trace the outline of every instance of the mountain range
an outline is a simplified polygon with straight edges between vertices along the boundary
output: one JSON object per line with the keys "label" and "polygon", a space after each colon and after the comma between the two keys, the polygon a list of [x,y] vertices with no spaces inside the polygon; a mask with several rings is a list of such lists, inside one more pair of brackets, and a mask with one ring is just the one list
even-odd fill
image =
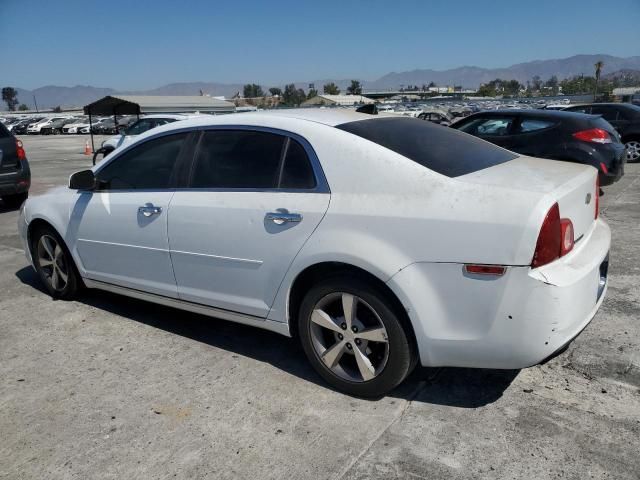
{"label": "mountain range", "polygon": [[[517,64],[503,68],[485,68],[473,66],[465,66],[447,70],[418,69],[404,72],[392,72],[373,80],[360,80],[365,90],[381,90],[396,89],[403,85],[421,85],[433,82],[440,86],[459,85],[468,88],[476,88],[480,85],[496,78],[517,80],[523,83],[537,75],[545,80],[554,75],[561,79],[577,75],[593,75],[596,61],[604,61],[603,76],[610,75],[621,70],[640,70],[640,55],[625,58],[602,54],[593,55],[577,55],[560,59],[538,60]],[[230,97],[242,90],[243,84],[228,84],[216,82],[185,82],[170,84],[144,91],[118,91],[114,89],[80,85],[72,87],[46,86],[30,90],[17,88],[19,102],[34,108],[34,95],[39,108],[43,109],[57,106],[68,107],[80,107],[109,94],[170,95],[198,95],[200,91],[210,95]],[[334,81],[344,92],[351,79],[322,79],[294,82],[298,88],[307,89],[309,84],[313,83],[316,89],[321,90],[324,84]],[[265,91],[272,86],[283,88],[283,85],[262,85]],[[247,82],[257,82],[254,78]]]}

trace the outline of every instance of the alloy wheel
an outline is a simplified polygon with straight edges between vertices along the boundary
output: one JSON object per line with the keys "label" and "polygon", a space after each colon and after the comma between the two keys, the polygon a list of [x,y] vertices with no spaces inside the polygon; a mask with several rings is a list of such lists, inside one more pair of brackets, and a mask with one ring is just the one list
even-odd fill
{"label": "alloy wheel", "polygon": [[39,266],[44,275],[45,279],[54,291],[60,292],[64,290],[67,285],[69,273],[64,251],[55,238],[46,234],[40,237],[37,246],[37,256]]}
{"label": "alloy wheel", "polygon": [[640,160],[640,141],[633,140],[625,143],[626,151],[626,158],[628,162],[636,161]]}
{"label": "alloy wheel", "polygon": [[386,329],[378,313],[360,297],[344,292],[334,292],[320,299],[312,311],[310,326],[311,339],[315,351],[322,363],[333,373],[343,379],[354,382],[366,382],[378,376],[385,368],[389,355],[389,343]]}

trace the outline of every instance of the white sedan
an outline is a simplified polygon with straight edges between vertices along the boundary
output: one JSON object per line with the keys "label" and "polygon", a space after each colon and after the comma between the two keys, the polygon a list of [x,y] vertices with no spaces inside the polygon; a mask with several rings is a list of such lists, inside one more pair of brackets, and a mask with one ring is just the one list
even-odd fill
{"label": "white sedan", "polygon": [[358,396],[380,396],[399,384],[419,361],[422,365],[517,369],[536,364],[558,352],[586,327],[604,299],[611,231],[598,214],[597,170],[589,166],[520,156],[466,134],[428,122],[399,116],[368,115],[342,110],[317,109],[207,117],[177,122],[148,131],[92,169],[72,174],[69,186],[26,201],[18,221],[26,253],[48,290],[55,298],[72,299],[84,285],[298,337],[316,371],[336,389]]}

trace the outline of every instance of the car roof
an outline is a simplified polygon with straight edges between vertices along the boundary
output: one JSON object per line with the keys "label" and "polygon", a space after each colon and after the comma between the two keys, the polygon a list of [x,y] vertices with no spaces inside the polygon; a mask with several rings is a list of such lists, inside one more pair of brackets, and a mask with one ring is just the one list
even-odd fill
{"label": "car roof", "polygon": [[556,119],[560,120],[567,119],[585,119],[585,117],[597,117],[597,115],[593,115],[576,112],[559,110],[526,109],[525,109],[501,109],[497,110],[492,110],[479,112],[464,118],[487,116],[518,115],[524,115],[530,117]]}

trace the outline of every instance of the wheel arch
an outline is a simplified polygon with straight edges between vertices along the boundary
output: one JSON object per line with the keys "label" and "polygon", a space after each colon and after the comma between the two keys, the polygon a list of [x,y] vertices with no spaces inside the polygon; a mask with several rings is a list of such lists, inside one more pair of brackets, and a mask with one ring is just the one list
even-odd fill
{"label": "wheel arch", "polygon": [[345,275],[355,276],[371,284],[376,288],[391,302],[392,306],[411,341],[415,352],[419,355],[415,331],[406,309],[398,297],[388,285],[377,276],[363,268],[348,263],[337,261],[323,261],[308,266],[298,273],[290,286],[287,302],[287,319],[291,336],[297,339],[298,335],[298,327],[297,316],[304,296],[311,286],[322,279],[332,276]]}

